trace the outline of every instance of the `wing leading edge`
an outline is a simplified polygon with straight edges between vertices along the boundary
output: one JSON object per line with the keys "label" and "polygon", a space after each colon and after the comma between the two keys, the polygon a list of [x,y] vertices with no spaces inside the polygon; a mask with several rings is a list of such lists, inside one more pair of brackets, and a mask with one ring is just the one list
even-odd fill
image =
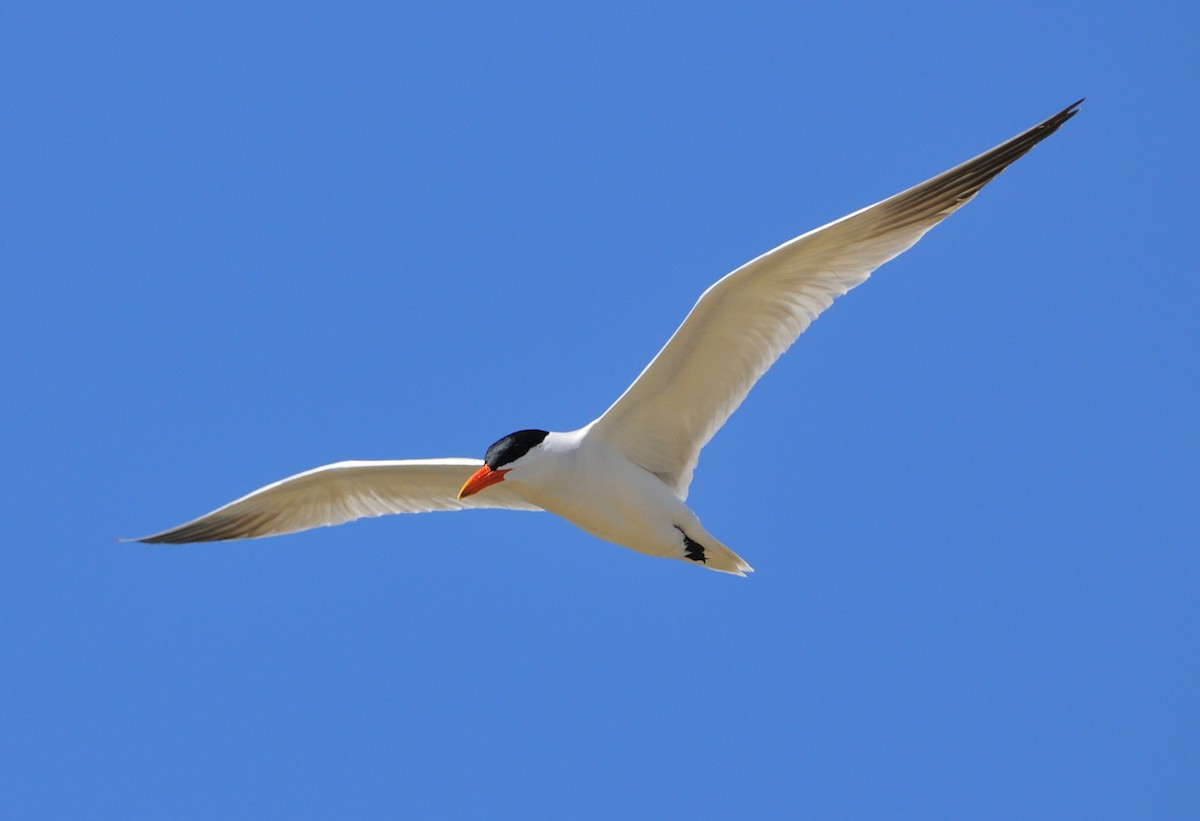
{"label": "wing leading edge", "polygon": [[134,541],[150,543],[178,543],[216,541],[278,535],[389,514],[488,508],[541,510],[536,506],[524,501],[501,486],[486,493],[460,500],[456,496],[463,483],[484,463],[480,459],[450,458],[428,460],[346,461],[315,468],[270,484],[192,521]]}

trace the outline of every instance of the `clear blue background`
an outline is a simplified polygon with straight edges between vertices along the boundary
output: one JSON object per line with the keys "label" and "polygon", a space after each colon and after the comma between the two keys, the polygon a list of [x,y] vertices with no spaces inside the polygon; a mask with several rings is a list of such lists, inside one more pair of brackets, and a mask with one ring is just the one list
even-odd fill
{"label": "clear blue background", "polygon": [[[305,817],[427,815],[578,817],[1197,817],[1198,804],[1198,525],[1197,18],[1187,4],[1068,3],[486,4],[5,3],[0,12],[0,360],[4,519],[0,598],[0,798],[6,816]],[[746,581],[601,544],[551,516],[501,512],[388,518],[263,541],[166,549],[111,541],[172,526],[271,480],[333,460],[480,454],[495,438],[521,427],[573,428],[596,416],[644,366],[710,281],[780,241],[915,183],[1004,140],[1086,94],[1083,112],[908,253],[833,307],[770,372],[705,452],[690,497],[708,527],[758,568]]]}

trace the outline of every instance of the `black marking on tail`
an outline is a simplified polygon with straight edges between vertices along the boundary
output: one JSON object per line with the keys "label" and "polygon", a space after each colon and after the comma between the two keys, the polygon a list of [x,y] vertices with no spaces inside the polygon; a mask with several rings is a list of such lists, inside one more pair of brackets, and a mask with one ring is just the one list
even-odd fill
{"label": "black marking on tail", "polygon": [[685,554],[686,558],[694,561],[707,564],[707,559],[704,546],[690,538],[680,527],[676,525],[676,529],[680,532],[684,540]]}

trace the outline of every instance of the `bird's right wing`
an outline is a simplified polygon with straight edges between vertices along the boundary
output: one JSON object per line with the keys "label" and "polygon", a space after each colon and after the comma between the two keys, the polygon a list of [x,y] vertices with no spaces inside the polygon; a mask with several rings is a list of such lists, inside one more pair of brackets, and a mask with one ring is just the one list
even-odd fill
{"label": "bird's right wing", "polygon": [[462,510],[469,508],[542,509],[525,501],[500,482],[486,493],[459,500],[456,495],[465,481],[483,464],[482,460],[463,458],[442,459],[383,461],[346,461],[311,469],[266,486],[194,520],[162,532],[135,540],[148,543],[176,543],[217,541],[278,535],[388,514]]}

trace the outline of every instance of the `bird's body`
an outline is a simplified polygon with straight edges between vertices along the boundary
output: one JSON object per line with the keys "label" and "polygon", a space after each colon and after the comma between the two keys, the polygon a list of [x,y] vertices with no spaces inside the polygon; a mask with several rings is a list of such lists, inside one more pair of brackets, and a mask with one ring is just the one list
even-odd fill
{"label": "bird's body", "polygon": [[986,153],[917,186],[798,237],[743,265],[707,289],[675,334],[620,398],[594,422],[571,432],[519,431],[493,443],[484,459],[436,459],[381,462],[344,462],[313,469],[267,486],[191,522],[139,540],[158,543],[210,541],[275,535],[382,514],[487,507],[549,511],[598,538],[651,555],[678,559],[742,576],[752,568],[709,533],[685,502],[701,449],[739,405],[757,380],[834,299],[866,280],[875,268],[914,245],[925,232],[970,200],[986,183],[1077,113],[1077,103]]}
{"label": "bird's body", "polygon": [[505,477],[504,483],[541,508],[559,516],[597,538],[654,556],[687,559],[690,542],[694,561],[728,572],[744,572],[752,569],[705,530],[695,513],[658,477],[628,459],[620,450],[609,445],[591,426],[565,433],[549,433],[541,446],[534,451]]}

